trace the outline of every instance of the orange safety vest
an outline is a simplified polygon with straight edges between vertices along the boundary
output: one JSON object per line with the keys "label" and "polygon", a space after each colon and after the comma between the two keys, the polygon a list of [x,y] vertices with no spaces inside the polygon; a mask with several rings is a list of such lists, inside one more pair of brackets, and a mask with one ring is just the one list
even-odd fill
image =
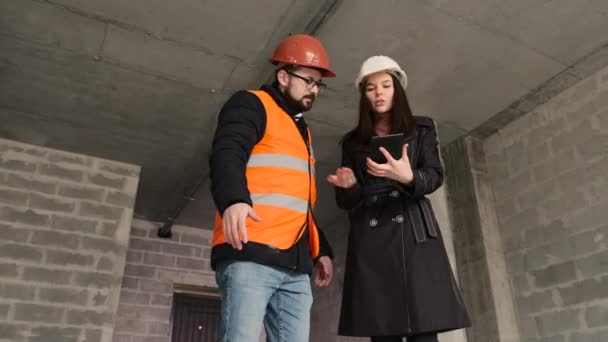
{"label": "orange safety vest", "polygon": [[[311,256],[314,260],[319,254],[319,235],[311,211],[316,202],[316,185],[314,175],[315,162],[311,145],[307,146],[292,118],[277,104],[269,94],[263,91],[250,91],[260,99],[265,109],[267,119],[265,133],[261,140],[254,146],[246,168],[246,178],[254,210],[262,221],[257,222],[248,217],[246,223],[248,240],[285,250],[291,247],[302,237],[306,224],[309,229],[309,243]],[[216,213],[215,225],[212,246],[226,243],[220,215]],[[310,130],[307,133],[310,141]]]}

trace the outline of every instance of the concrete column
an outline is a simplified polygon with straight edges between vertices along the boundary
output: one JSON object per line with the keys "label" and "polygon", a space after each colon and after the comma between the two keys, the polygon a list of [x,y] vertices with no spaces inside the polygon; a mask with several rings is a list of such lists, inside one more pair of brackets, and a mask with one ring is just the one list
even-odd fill
{"label": "concrete column", "polygon": [[448,192],[453,229],[457,269],[464,298],[473,321],[473,327],[467,330],[468,341],[519,341],[519,334],[500,236],[495,210],[493,190],[488,176],[482,142],[472,137],[465,137],[454,142],[445,147],[444,152]]}
{"label": "concrete column", "polygon": [[[450,219],[450,213],[446,187],[444,186],[429,196],[437,221],[440,227],[444,242],[453,272],[459,284],[458,271],[454,243],[453,225]],[[439,342],[465,342],[467,341],[465,329],[439,334]]]}

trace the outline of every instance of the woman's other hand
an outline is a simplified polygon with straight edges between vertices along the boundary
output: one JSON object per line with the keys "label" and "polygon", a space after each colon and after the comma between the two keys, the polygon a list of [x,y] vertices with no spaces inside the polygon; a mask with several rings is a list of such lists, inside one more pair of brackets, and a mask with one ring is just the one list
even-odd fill
{"label": "woman's other hand", "polygon": [[356,178],[351,168],[345,167],[341,167],[336,170],[336,173],[327,177],[327,181],[334,185],[338,187],[345,188],[350,188],[354,186],[357,182]]}

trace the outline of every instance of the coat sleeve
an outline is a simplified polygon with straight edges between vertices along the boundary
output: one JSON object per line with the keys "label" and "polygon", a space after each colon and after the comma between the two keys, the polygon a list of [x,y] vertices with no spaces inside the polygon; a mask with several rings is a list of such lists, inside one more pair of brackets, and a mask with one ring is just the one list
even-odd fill
{"label": "coat sleeve", "polygon": [[317,229],[319,236],[320,249],[319,254],[315,260],[315,263],[320,257],[324,256],[327,256],[332,259],[334,258],[333,250],[322,229],[320,229],[317,225]]}
{"label": "coat sleeve", "polygon": [[418,164],[412,169],[414,178],[413,183],[408,186],[411,197],[418,199],[434,192],[443,184],[444,177],[444,173],[439,154],[439,147],[435,125],[431,122],[429,129],[422,139]]}
{"label": "coat sleeve", "polygon": [[346,210],[350,210],[359,205],[362,200],[362,195],[363,193],[361,185],[361,180],[357,175],[357,170],[355,170],[355,164],[353,160],[353,154],[352,150],[348,148],[348,143],[345,139],[342,144],[342,155],[341,166],[350,168],[354,173],[357,178],[357,183],[353,187],[346,189],[338,187],[335,187],[336,202],[339,208]]}
{"label": "coat sleeve", "polygon": [[241,202],[252,204],[246,178],[246,165],[253,148],[263,137],[266,125],[266,115],[263,105],[257,96],[247,91],[238,91],[225,104],[219,113],[217,126],[212,145],[210,161],[211,193],[217,209],[221,215],[228,206]]}

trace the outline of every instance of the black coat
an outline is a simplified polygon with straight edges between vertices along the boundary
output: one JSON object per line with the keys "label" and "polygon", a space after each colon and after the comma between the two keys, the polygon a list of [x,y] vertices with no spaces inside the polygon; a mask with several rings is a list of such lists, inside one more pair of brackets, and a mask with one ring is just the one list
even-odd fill
{"label": "black coat", "polygon": [[369,154],[369,146],[359,143],[355,133],[345,135],[342,145],[342,164],[353,169],[358,182],[352,189],[336,189],[336,198],[339,206],[349,211],[350,228],[339,330],[340,335],[354,336],[411,335],[427,332],[441,332],[470,326],[470,321],[452,273],[442,237],[429,200],[424,196],[433,192],[441,186],[443,181],[443,170],[439,157],[436,129],[432,120],[425,117],[416,117],[416,129],[404,139],[409,145],[408,152],[414,175],[414,182],[410,187],[388,179],[374,177],[367,173],[365,159]]}

